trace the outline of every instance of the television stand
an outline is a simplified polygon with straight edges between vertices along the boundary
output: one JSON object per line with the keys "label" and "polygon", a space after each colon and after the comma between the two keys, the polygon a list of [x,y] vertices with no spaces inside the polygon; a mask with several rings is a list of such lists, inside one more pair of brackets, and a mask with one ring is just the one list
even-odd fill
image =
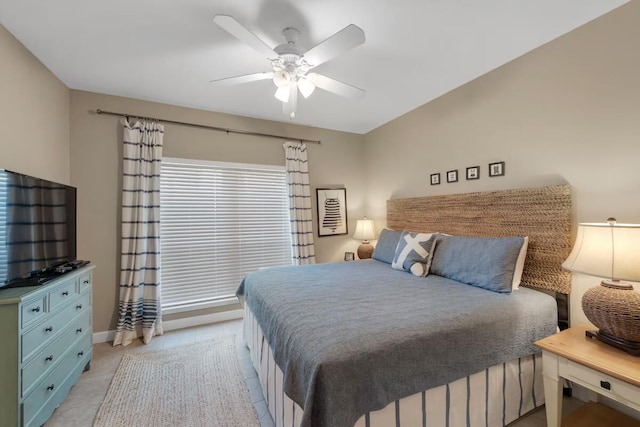
{"label": "television stand", "polygon": [[43,285],[29,288],[0,289],[0,323],[2,327],[2,345],[0,349],[0,404],[1,424],[5,426],[42,426],[65,398],[84,370],[89,369],[92,355],[92,273],[94,266],[88,266],[59,276]]}

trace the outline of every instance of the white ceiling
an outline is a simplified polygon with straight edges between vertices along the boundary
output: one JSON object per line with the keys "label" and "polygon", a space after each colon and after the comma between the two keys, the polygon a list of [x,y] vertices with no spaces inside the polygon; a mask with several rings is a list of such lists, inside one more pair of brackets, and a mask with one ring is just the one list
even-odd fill
{"label": "white ceiling", "polygon": [[[359,133],[365,133],[619,6],[629,0],[323,0],[104,0],[0,0],[0,22],[70,88],[135,98],[265,119]],[[280,102],[273,97],[275,86],[268,80],[227,87],[210,85],[210,80],[270,70],[269,63],[261,55],[214,24],[211,19],[217,14],[230,14],[273,48],[282,42],[281,30],[292,25],[301,31],[300,44],[309,49],[352,22],[366,33],[366,43],[317,67],[315,71],[366,90],[366,96],[357,100],[349,100],[321,90],[315,92],[307,99],[299,98],[296,119],[283,116]]]}

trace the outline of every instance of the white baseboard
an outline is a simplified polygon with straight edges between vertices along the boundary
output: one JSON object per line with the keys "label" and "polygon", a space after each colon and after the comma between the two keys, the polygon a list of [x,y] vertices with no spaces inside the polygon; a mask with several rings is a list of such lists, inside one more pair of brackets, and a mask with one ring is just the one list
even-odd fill
{"label": "white baseboard", "polygon": [[208,324],[243,318],[243,309],[237,309],[222,312],[179,319],[163,322],[163,330],[167,331],[180,329]]}
{"label": "white baseboard", "polygon": [[93,335],[93,342],[94,344],[113,341],[115,336],[116,331],[112,330],[109,331],[97,332],[96,331]]}
{"label": "white baseboard", "polygon": [[[230,320],[239,319],[243,318],[243,310],[240,309],[221,312],[167,321],[163,321],[163,330],[168,331],[209,324],[222,322]],[[108,330],[110,331],[97,332],[93,334],[93,344],[113,341],[116,331],[114,330]]]}

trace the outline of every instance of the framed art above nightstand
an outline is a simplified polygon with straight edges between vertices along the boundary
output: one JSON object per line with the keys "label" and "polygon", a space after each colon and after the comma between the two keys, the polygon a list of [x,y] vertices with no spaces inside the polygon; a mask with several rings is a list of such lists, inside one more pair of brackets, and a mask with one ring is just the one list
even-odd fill
{"label": "framed art above nightstand", "polygon": [[337,235],[343,235],[348,234],[346,196],[346,188],[316,188],[317,204],[318,226],[318,237]]}

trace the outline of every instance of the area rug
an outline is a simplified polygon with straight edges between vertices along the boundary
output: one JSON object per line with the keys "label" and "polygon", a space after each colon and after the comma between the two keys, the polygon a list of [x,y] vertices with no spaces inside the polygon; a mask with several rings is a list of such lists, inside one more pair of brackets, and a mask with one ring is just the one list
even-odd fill
{"label": "area rug", "polygon": [[190,427],[251,427],[260,425],[247,388],[237,357],[234,335],[187,346],[155,351],[128,353],[123,357],[94,421],[94,427],[147,427],[179,426]]}

